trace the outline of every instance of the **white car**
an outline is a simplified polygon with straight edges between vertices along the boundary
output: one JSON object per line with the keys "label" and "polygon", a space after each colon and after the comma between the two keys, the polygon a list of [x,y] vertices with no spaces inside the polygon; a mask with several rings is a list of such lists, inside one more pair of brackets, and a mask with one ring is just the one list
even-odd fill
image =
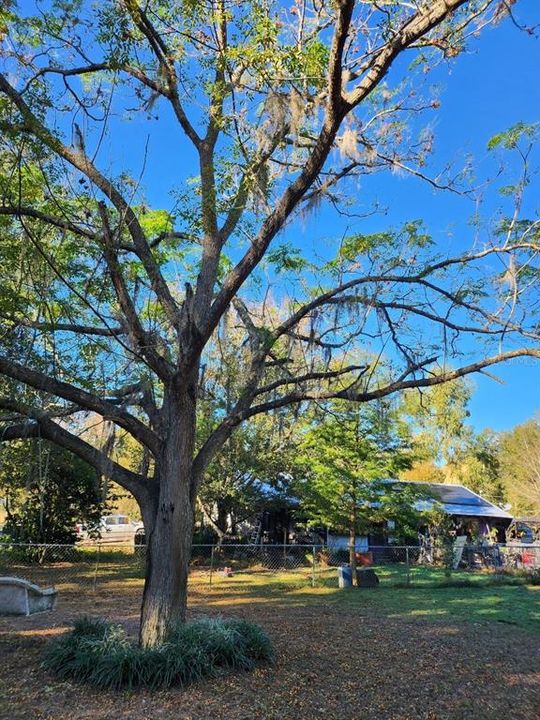
{"label": "white car", "polygon": [[144,526],[142,522],[132,521],[128,516],[124,515],[115,514],[102,517],[100,523],[98,531],[98,537],[94,539],[90,537],[86,528],[80,524],[76,525],[77,535],[77,539],[88,544],[95,541],[100,543],[132,545],[135,541],[135,535],[143,532]]}

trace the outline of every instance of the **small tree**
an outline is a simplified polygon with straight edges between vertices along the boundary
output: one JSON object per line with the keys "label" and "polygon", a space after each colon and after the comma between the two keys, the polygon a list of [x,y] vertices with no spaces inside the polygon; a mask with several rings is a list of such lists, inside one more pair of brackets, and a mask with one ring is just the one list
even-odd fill
{"label": "small tree", "polygon": [[435,503],[428,515],[428,520],[430,551],[430,562],[436,561],[444,566],[444,572],[446,577],[450,577],[454,566],[455,553],[454,549],[455,545],[455,524],[453,518],[446,512],[441,504]]}
{"label": "small tree", "polygon": [[354,579],[356,573],[356,537],[358,533],[366,533],[373,523],[385,519],[385,507],[392,507],[389,519],[399,520],[402,514],[398,510],[409,512],[412,508],[411,502],[401,504],[397,495],[387,491],[381,482],[409,465],[411,461],[405,428],[386,404],[381,403],[367,408],[350,405],[334,405],[322,422],[316,424],[307,432],[302,445],[303,453],[300,460],[306,471],[305,480],[299,484],[305,508],[312,522],[325,524],[336,530],[346,531],[349,537],[349,560]]}

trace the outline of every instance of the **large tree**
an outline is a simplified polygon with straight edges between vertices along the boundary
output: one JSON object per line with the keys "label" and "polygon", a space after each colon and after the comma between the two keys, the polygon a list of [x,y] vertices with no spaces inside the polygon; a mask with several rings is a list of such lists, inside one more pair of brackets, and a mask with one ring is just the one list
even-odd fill
{"label": "large tree", "polygon": [[418,393],[411,391],[405,394],[405,405],[408,415],[418,429],[414,439],[418,460],[403,475],[404,479],[446,483],[462,484],[501,506],[505,502],[506,496],[500,474],[499,437],[488,429],[478,433],[467,422],[470,412],[468,406],[473,389],[467,379],[462,378],[431,388],[426,392]]}
{"label": "large tree", "polygon": [[522,515],[532,515],[536,516],[540,514],[540,423],[537,418],[517,426],[499,436],[500,449],[498,457],[501,479],[512,507],[512,512],[515,516]]}
{"label": "large tree", "polygon": [[471,415],[468,406],[473,390],[467,378],[460,378],[453,381],[433,387],[424,392],[409,390],[404,395],[404,409],[417,430],[415,438],[419,458],[432,461],[438,465],[449,464],[461,450],[470,432],[465,420]]}
{"label": "large tree", "polygon": [[[521,309],[537,307],[531,296],[539,229],[516,212],[498,224],[497,233],[439,251],[417,221],[396,230],[342,236],[335,252],[303,253],[276,237],[293,231],[298,214],[307,222],[317,205],[326,200],[339,212],[358,214],[362,210],[341,203],[340,189],[353,188],[360,175],[391,169],[410,174],[440,190],[457,190],[449,176],[429,176],[425,162],[433,141],[417,119],[439,105],[420,80],[431,65],[458,55],[470,36],[509,13],[511,4],[481,0],[443,0],[385,3],[348,0],[298,0],[287,9],[279,2],[208,0],[69,2],[48,0],[31,16],[8,2],[1,7],[0,172],[3,283],[0,294],[1,338],[0,373],[8,380],[0,404],[5,413],[2,441],[38,435],[66,448],[134,494],[141,508],[148,540],[147,567],[141,619],[141,642],[148,647],[162,640],[172,622],[184,619],[194,508],[205,469],[239,424],[258,414],[332,397],[367,402],[407,388],[433,386],[518,356],[539,356],[534,328]],[[197,404],[206,392],[206,359],[232,321],[242,331],[240,382],[233,401],[204,438],[197,434]],[[144,451],[139,471],[130,470],[80,434],[88,412],[131,434]],[[179,163],[169,209],[152,206],[163,158]],[[533,131],[521,126],[491,144],[515,147]],[[526,183],[525,174],[512,191],[518,209]],[[146,140],[149,130],[163,145],[156,156]],[[383,374],[374,371],[383,355],[388,363]],[[405,71],[400,57],[413,61]],[[152,166],[153,186],[145,177]]]}

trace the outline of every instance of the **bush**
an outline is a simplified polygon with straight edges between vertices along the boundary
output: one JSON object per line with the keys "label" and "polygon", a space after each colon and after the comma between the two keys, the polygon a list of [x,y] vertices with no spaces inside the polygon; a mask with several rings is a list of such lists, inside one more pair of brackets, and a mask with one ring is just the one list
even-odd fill
{"label": "bush", "polygon": [[143,649],[134,644],[126,635],[123,627],[97,619],[84,617],[76,621],[71,632],[51,642],[46,652],[44,665],[59,677],[75,679],[103,688],[111,689],[144,687],[153,688],[166,688],[174,685],[183,686],[201,678],[211,676],[228,669],[251,670],[257,663],[273,661],[272,643],[262,629],[248,621],[237,619],[214,619],[206,618],[176,626],[162,645],[151,649]]}

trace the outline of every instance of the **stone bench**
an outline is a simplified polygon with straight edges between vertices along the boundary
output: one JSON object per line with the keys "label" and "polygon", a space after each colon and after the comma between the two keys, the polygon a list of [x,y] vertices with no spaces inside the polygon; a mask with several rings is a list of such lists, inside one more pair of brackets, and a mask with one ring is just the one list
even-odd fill
{"label": "stone bench", "polygon": [[58,592],[53,588],[42,588],[26,580],[15,577],[0,577],[0,615],[30,615],[35,613],[48,611],[54,609]]}

